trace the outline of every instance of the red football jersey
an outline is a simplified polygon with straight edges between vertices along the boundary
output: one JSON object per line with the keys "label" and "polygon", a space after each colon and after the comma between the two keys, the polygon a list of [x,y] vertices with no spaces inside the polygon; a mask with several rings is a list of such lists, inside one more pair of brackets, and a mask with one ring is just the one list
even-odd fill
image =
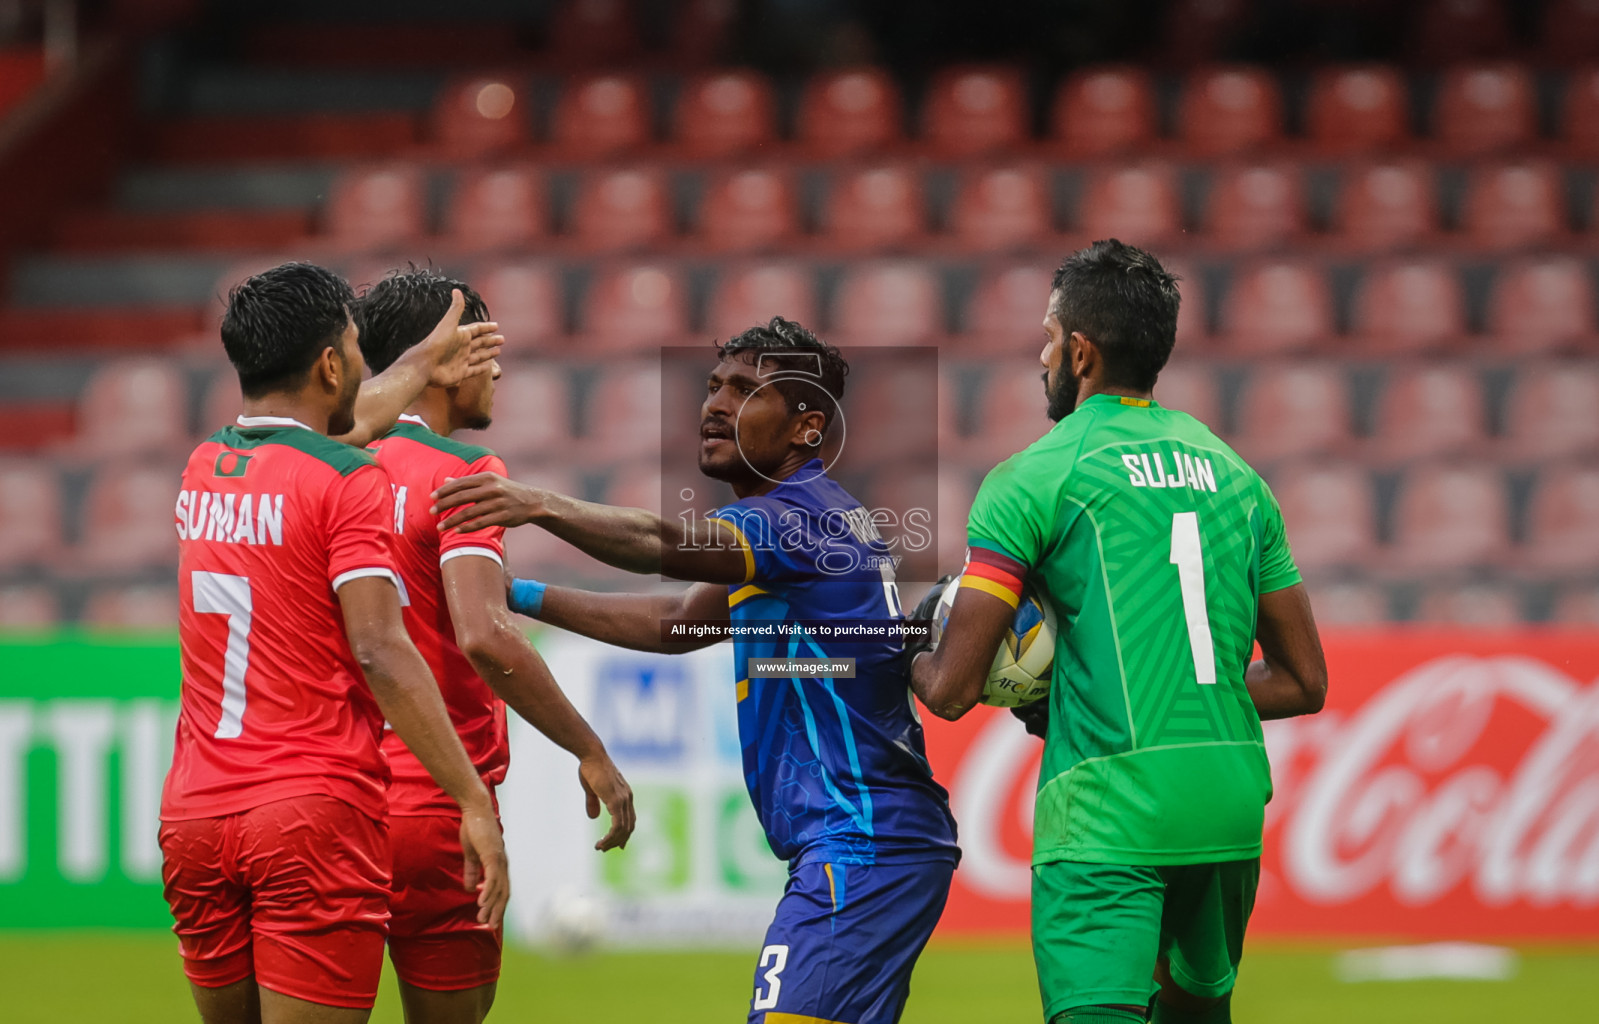
{"label": "red football jersey", "polygon": [[[496,527],[469,533],[440,533],[437,527],[443,516],[430,513],[431,493],[447,480],[482,472],[507,473],[503,462],[491,450],[462,443],[435,433],[418,417],[407,415],[371,448],[388,475],[393,489],[395,556],[404,585],[406,625],[411,637],[432,670],[463,746],[490,790],[505,779],[509,761],[505,705],[480,678],[458,646],[454,626],[443,590],[442,565],[453,558],[465,556],[487,557],[503,565],[504,529]],[[396,734],[389,732],[382,742],[394,775],[388,798],[391,815],[411,816],[459,813],[457,805],[438,787]]]}
{"label": "red football jersey", "polygon": [[332,795],[379,819],[386,813],[387,764],[381,752],[382,715],[351,653],[336,592],[348,580],[373,575],[396,578],[391,536],[392,500],[388,477],[370,454],[332,440],[286,418],[241,416],[238,426],[223,428],[193,451],[185,469],[175,511],[179,548],[181,707],[171,771],[166,779],[161,818],[168,821],[232,814],[274,801],[310,794]]}

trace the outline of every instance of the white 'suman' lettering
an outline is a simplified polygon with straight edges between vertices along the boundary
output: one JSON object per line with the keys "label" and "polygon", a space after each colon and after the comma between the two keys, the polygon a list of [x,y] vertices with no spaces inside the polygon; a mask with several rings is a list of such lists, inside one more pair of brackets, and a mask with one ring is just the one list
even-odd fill
{"label": "white 'suman' lettering", "polygon": [[175,509],[176,527],[179,540],[201,540],[233,544],[282,546],[284,534],[283,495],[221,494],[203,491],[186,490],[179,493]]}

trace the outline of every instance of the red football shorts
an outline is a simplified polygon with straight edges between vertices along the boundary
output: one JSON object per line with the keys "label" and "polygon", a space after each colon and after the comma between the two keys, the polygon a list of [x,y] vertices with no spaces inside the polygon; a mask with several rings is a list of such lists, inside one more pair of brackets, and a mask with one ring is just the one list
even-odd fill
{"label": "red football shorts", "polygon": [[390,904],[389,952],[398,978],[413,987],[437,991],[457,991],[497,982],[500,973],[502,942],[501,930],[489,930],[478,924],[477,892],[464,889],[464,870],[458,816],[394,816],[389,820],[393,867],[393,889]]}
{"label": "red football shorts", "polygon": [[340,800],[317,795],[272,802],[234,815],[162,823],[160,832],[165,896],[173,914],[188,979],[200,987],[220,988],[254,976],[260,986],[298,999],[344,1008],[371,1008],[377,993],[387,923],[390,873],[387,826]]}

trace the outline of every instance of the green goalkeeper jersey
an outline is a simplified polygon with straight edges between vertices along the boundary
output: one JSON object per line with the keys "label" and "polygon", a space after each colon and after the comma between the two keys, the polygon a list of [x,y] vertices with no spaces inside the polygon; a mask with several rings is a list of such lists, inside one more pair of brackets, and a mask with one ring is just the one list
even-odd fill
{"label": "green goalkeeper jersey", "polygon": [[1299,583],[1276,501],[1259,475],[1197,419],[1146,400],[1100,395],[1089,398],[1037,442],[995,468],[984,481],[970,514],[969,541],[975,555],[1010,560],[1057,613],[1057,636],[1050,713],[1036,805],[1034,864],[1059,860],[1157,866],[1241,859],[1260,855],[1264,807],[1272,792],[1260,721],[1244,685],[1255,636],[1258,595]]}

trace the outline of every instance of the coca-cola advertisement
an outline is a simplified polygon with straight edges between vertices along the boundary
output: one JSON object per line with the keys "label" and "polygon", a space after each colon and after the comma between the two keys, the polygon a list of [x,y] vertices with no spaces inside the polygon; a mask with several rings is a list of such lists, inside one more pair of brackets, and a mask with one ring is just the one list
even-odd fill
{"label": "coca-cola advertisement", "polygon": [[[1317,716],[1265,723],[1276,793],[1267,808],[1263,873],[1251,934],[1416,938],[1563,939],[1599,936],[1599,635],[1577,632],[1377,631],[1325,636],[1331,683],[1327,707]],[[1008,713],[984,709],[957,723],[928,720],[929,749],[939,776],[949,787],[965,854],[942,927],[951,932],[1013,932],[1027,929],[1032,811],[1041,747]]]}

